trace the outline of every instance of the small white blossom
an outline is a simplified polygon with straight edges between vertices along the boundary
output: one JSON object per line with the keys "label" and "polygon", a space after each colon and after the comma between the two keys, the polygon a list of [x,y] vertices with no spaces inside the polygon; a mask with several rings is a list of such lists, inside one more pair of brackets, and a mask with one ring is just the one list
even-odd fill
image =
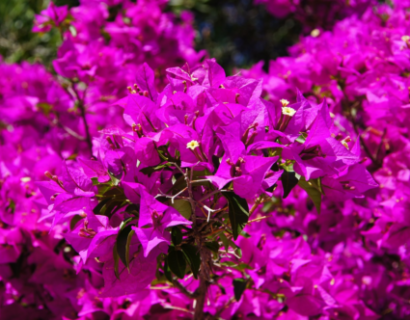
{"label": "small white blossom", "polygon": [[289,101],[285,99],[281,99],[280,101],[283,107],[287,107],[290,103]]}
{"label": "small white blossom", "polygon": [[314,37],[318,37],[320,34],[320,30],[319,29],[315,29],[311,31],[311,36]]}
{"label": "small white blossom", "polygon": [[282,107],[282,114],[285,115],[292,117],[296,112],[296,110],[292,108],[288,107]]}
{"label": "small white blossom", "polygon": [[193,150],[195,150],[198,146],[199,148],[199,144],[198,141],[194,140],[191,141],[187,143],[187,148]]}

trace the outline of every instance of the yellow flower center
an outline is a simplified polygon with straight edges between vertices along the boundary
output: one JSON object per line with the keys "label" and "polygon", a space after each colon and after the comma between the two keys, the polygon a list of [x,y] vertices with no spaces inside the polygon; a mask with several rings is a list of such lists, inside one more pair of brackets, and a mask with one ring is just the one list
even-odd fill
{"label": "yellow flower center", "polygon": [[287,107],[290,103],[289,101],[285,99],[281,99],[280,101],[283,107]]}
{"label": "yellow flower center", "polygon": [[193,150],[195,150],[198,146],[199,148],[199,144],[198,141],[194,140],[191,141],[187,143],[187,148]]}
{"label": "yellow flower center", "polygon": [[318,37],[320,34],[320,30],[318,29],[314,29],[313,31],[312,29],[311,36],[314,37]]}
{"label": "yellow flower center", "polygon": [[296,110],[292,108],[288,107],[282,107],[282,111],[283,115],[286,115],[292,117],[296,112]]}

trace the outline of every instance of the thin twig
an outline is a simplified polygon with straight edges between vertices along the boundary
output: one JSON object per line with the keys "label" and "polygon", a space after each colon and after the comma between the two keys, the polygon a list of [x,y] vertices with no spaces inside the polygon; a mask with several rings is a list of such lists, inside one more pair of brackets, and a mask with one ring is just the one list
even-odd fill
{"label": "thin twig", "polygon": [[[183,189],[175,195],[168,195],[162,192],[163,191],[159,189],[160,193],[160,196],[163,196],[171,199],[171,203],[174,204],[174,199],[187,190],[187,187],[186,187]],[[179,197],[182,199],[188,199],[185,197]]]}
{"label": "thin twig", "polygon": [[81,117],[83,121],[85,131],[86,135],[86,140],[91,156],[92,154],[92,149],[93,145],[92,144],[92,140],[88,124],[86,117],[86,112],[84,102],[77,91],[73,82],[71,80],[71,88],[74,94],[74,96],[78,102],[78,107],[80,110]]}
{"label": "thin twig", "polygon": [[176,307],[168,304],[164,306],[165,309],[169,309],[185,312],[191,314],[193,314],[193,312],[183,308],[177,307]]}
{"label": "thin twig", "polygon": [[210,193],[207,194],[199,200],[198,201],[198,202],[202,202],[212,196],[221,192],[227,191],[229,190],[221,190],[217,189],[219,190],[215,190]]}
{"label": "thin twig", "polygon": [[[209,279],[211,271],[211,267],[212,261],[211,262],[209,251],[203,246],[202,241],[201,235],[196,222],[196,213],[195,215],[196,204],[194,200],[191,182],[193,178],[194,165],[189,172],[188,168],[184,174],[187,185],[189,197],[189,201],[191,205],[192,211],[192,215],[191,215],[193,224],[192,226],[196,243],[197,243],[201,259],[201,262],[199,276],[200,282],[199,286],[195,292],[197,296],[194,311],[194,320],[200,320],[204,319],[204,313],[203,311],[207,292],[209,285]],[[178,167],[180,171],[183,171]]]}
{"label": "thin twig", "polygon": [[182,285],[179,281],[174,279],[172,283],[177,288],[185,295],[189,298],[194,299],[196,298],[197,294],[190,291]]}
{"label": "thin twig", "polygon": [[263,216],[258,218],[252,219],[254,220],[250,220],[246,223],[250,224],[249,223],[257,222],[271,217],[274,215],[270,215],[266,216]]}

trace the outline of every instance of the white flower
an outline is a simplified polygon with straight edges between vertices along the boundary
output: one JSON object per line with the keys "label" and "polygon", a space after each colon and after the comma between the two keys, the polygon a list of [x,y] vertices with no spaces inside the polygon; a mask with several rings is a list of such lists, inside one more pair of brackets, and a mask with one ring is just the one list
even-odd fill
{"label": "white flower", "polygon": [[320,30],[319,29],[315,29],[311,31],[311,36],[314,37],[318,37],[320,34]]}
{"label": "white flower", "polygon": [[350,136],[346,137],[345,139],[341,140],[342,145],[347,149],[349,150],[349,147],[348,142],[352,141],[351,140]]}
{"label": "white flower", "polygon": [[283,107],[287,107],[290,103],[289,101],[285,99],[281,99],[280,101]]}
{"label": "white flower", "polygon": [[292,108],[288,107],[282,107],[282,114],[285,115],[292,117],[296,112],[296,110]]}
{"label": "white flower", "polygon": [[187,148],[193,150],[195,150],[198,146],[199,148],[199,144],[198,141],[194,140],[191,141],[187,143]]}

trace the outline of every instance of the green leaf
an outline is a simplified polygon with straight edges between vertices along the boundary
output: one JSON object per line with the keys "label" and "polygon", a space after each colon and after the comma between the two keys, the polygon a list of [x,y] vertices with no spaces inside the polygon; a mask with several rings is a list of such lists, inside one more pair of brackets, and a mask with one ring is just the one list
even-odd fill
{"label": "green leaf", "polygon": [[103,215],[110,216],[123,207],[128,204],[129,204],[129,200],[125,197],[124,190],[119,187],[115,187],[103,184],[97,186],[99,191],[97,197],[100,201],[93,210],[94,213]]}
{"label": "green leaf", "polygon": [[305,143],[307,137],[307,133],[303,132],[298,136],[298,138],[296,140],[298,143],[303,144]]}
{"label": "green leaf", "polygon": [[237,267],[239,271],[242,271],[246,269],[251,270],[255,269],[254,268],[245,263],[240,263]]}
{"label": "green leaf", "polygon": [[113,172],[108,171],[108,173],[111,179],[111,183],[113,186],[117,186],[121,180],[121,177],[116,177]]}
{"label": "green leaf", "polygon": [[226,252],[228,251],[229,245],[229,241],[226,236],[222,231],[220,234],[219,232],[219,237],[223,244]]}
{"label": "green leaf", "polygon": [[212,156],[212,161],[214,168],[214,173],[216,173],[220,165],[220,160],[217,156],[213,155]]}
{"label": "green leaf", "polygon": [[247,283],[244,279],[238,278],[233,280],[234,292],[235,300],[238,301],[240,300],[242,295],[246,288],[247,284]]}
{"label": "green leaf", "polygon": [[221,231],[218,235],[224,246],[226,252],[228,252],[229,247],[232,247],[237,255],[240,257],[242,256],[242,252],[240,248],[231,240],[227,238],[225,234],[222,232]]}
{"label": "green leaf", "polygon": [[159,281],[160,281],[161,278],[164,278],[164,276],[160,271],[159,269],[162,267],[162,261],[163,256],[164,255],[160,254],[156,257],[157,262],[156,273],[156,280]]}
{"label": "green leaf", "polygon": [[284,191],[283,198],[286,198],[294,187],[297,185],[299,180],[298,177],[300,177],[300,176],[296,174],[293,170],[291,171],[284,170],[281,176],[281,179]]}
{"label": "green leaf", "polygon": [[95,206],[97,207],[94,207],[93,212],[96,215],[100,214],[100,213],[105,205],[111,200],[108,198],[106,199],[104,199]]}
{"label": "green leaf", "polygon": [[162,160],[166,161],[170,160],[164,155],[165,151],[159,148],[157,150],[158,154]]}
{"label": "green leaf", "polygon": [[[192,176],[193,174],[193,180],[198,179],[204,178],[206,176],[211,175],[211,172],[207,169],[203,169],[205,170],[194,170]],[[194,181],[191,182],[194,183]]]}
{"label": "green leaf", "polygon": [[127,220],[121,222],[120,226],[119,230],[120,228],[120,232],[121,231],[126,227],[128,223],[134,220],[138,220],[137,219],[136,217],[130,217],[132,218],[128,218]]}
{"label": "green leaf", "polygon": [[126,248],[125,256],[126,264],[125,264],[128,270],[129,273],[130,271],[129,267],[130,247],[133,235],[135,234],[135,230],[131,230],[128,235],[127,237]]}
{"label": "green leaf", "polygon": [[276,182],[275,184],[274,184],[270,187],[266,189],[267,192],[271,192],[271,193],[276,190],[277,186]]}
{"label": "green leaf", "polygon": [[177,194],[185,188],[187,187],[187,182],[186,184],[185,176],[181,174],[175,175],[174,174],[175,182],[172,187],[167,193],[168,195],[169,191],[172,191],[172,194]]}
{"label": "green leaf", "polygon": [[246,200],[240,197],[233,192],[229,191],[230,192],[223,192],[222,195],[228,200],[229,206],[229,219],[232,227],[233,235],[235,241],[242,230],[245,226],[249,218],[249,208]]}
{"label": "green leaf", "polygon": [[252,270],[253,270],[253,268],[247,264],[243,263],[240,263],[238,264],[232,261],[226,261],[220,264],[223,266],[224,266],[237,270],[241,272],[245,270],[245,269]]}
{"label": "green leaf", "polygon": [[46,116],[48,116],[53,108],[53,106],[47,103],[38,103],[37,106],[37,108],[43,112]]}
{"label": "green leaf", "polygon": [[160,165],[153,167],[147,167],[140,170],[140,172],[144,174],[149,176],[150,177],[154,172],[159,171],[168,167],[170,166],[172,166],[168,163]]}
{"label": "green leaf", "polygon": [[251,237],[248,233],[243,230],[240,232],[240,235],[246,238],[250,238]]}
{"label": "green leaf", "polygon": [[100,197],[104,197],[104,194],[112,188],[111,184],[106,183],[100,184],[102,183],[98,183],[96,184],[98,191],[97,197],[102,198]]}
{"label": "green leaf", "polygon": [[238,257],[239,255],[239,258],[242,258],[242,251],[239,247],[235,245],[237,247],[233,247],[232,245],[233,244],[235,243],[233,241],[229,241],[231,242],[231,246],[234,248],[235,253]]}
{"label": "green leaf", "polygon": [[164,262],[164,274],[167,280],[171,282],[173,281],[172,276],[172,274],[169,266],[168,259],[167,257]]}
{"label": "green leaf", "polygon": [[127,266],[127,259],[129,262],[129,259],[126,254],[129,249],[127,251],[128,238],[129,234],[132,230],[131,224],[127,226],[123,227],[121,231],[121,228],[118,234],[115,245],[118,248],[116,249],[119,257],[123,263],[123,264]]}
{"label": "green leaf", "polygon": [[217,284],[220,289],[222,294],[225,295],[226,294],[226,290],[225,289],[221,284]]}
{"label": "green leaf", "polygon": [[290,172],[294,171],[293,167],[294,165],[294,161],[290,160],[288,160],[284,163],[282,163],[278,166],[281,168],[285,170],[286,171]]}
{"label": "green leaf", "polygon": [[162,273],[158,273],[156,278],[151,282],[151,286],[162,285],[166,285],[168,281],[168,280],[164,274]]}
{"label": "green leaf", "polygon": [[220,247],[218,242],[217,241],[213,241],[211,242],[207,242],[204,244],[205,246],[206,247],[212,251],[217,253],[218,252]]}
{"label": "green leaf", "polygon": [[78,222],[82,220],[84,218],[79,215],[75,215],[75,217],[74,215],[70,222],[70,230],[73,230]]}
{"label": "green leaf", "polygon": [[71,154],[68,158],[65,159],[68,160],[75,160],[77,158],[78,154],[76,153]]}
{"label": "green leaf", "polygon": [[138,217],[139,215],[140,206],[139,205],[131,204],[127,206],[124,211],[130,214],[134,215]]}
{"label": "green leaf", "polygon": [[203,181],[192,181],[191,185],[194,186],[204,186],[208,188],[209,188],[213,187],[212,183],[210,181],[206,180],[201,180]]}
{"label": "green leaf", "polygon": [[320,179],[318,179],[306,181],[304,177],[301,177],[298,183],[300,187],[304,189],[307,193],[309,197],[313,202],[315,206],[318,213],[320,213],[321,207],[321,195],[322,193]]}
{"label": "green leaf", "polygon": [[119,256],[117,251],[117,247],[115,244],[113,248],[114,265],[114,271],[115,275],[118,280],[120,279],[119,272]]}
{"label": "green leaf", "polygon": [[186,266],[186,262],[184,253],[181,251],[177,251],[171,247],[170,248],[171,250],[168,255],[168,262],[170,270],[175,274],[178,278],[183,279],[185,275]]}
{"label": "green leaf", "polygon": [[177,199],[173,201],[175,202],[174,203],[170,203],[170,207],[171,206],[177,210],[182,216],[188,220],[190,219],[192,213],[192,209],[190,204],[189,201],[181,199]]}
{"label": "green leaf", "polygon": [[181,230],[177,227],[173,227],[171,233],[172,242],[174,245],[178,245],[182,242],[182,238],[183,238]]}
{"label": "green leaf", "polygon": [[188,262],[191,268],[191,270],[195,278],[197,279],[201,261],[199,252],[197,247],[193,245],[187,244],[181,245],[182,251],[185,255]]}

